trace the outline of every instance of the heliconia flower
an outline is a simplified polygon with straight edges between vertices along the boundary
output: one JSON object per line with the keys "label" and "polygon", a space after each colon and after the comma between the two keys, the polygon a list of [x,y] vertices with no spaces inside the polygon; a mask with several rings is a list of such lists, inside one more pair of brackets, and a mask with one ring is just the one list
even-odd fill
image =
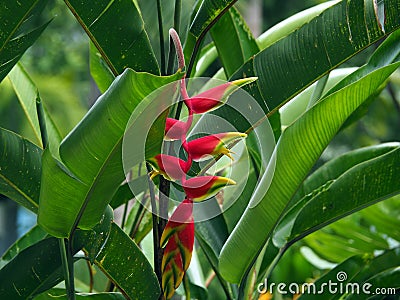
{"label": "heliconia flower", "polygon": [[165,131],[165,135],[164,139],[167,140],[185,140],[186,135],[192,123],[193,119],[193,115],[191,114],[190,113],[186,122],[182,121],[172,118],[167,118],[166,121]]}
{"label": "heliconia flower", "polygon": [[185,177],[186,174],[190,168],[192,163],[190,158],[186,161],[176,157],[164,154],[159,154],[154,157],[147,160],[153,168],[153,170],[150,174],[150,179],[152,179],[158,175],[163,175],[166,179],[171,181],[180,180]]}
{"label": "heliconia flower", "polygon": [[201,201],[209,198],[215,195],[219,190],[228,185],[234,185],[237,183],[233,180],[225,177],[217,176],[200,176],[198,177],[194,177],[189,179],[182,182],[182,186],[188,199],[195,201]]}
{"label": "heliconia flower", "polygon": [[186,91],[186,88],[184,82],[181,86],[182,95],[185,103],[189,110],[194,113],[199,114],[207,112],[215,109],[224,104],[229,96],[240,87],[244,85],[248,84],[256,80],[256,77],[250,77],[248,78],[241,79],[230,82],[225,83],[210,89],[195,96],[189,97]]}
{"label": "heliconia flower", "polygon": [[234,132],[228,132],[226,133],[221,133],[205,136],[188,142],[185,149],[188,153],[191,158],[196,161],[200,161],[209,158],[209,156],[213,156],[217,155],[222,154],[227,156],[233,160],[232,153],[226,146],[226,145],[235,140],[240,138],[244,138],[248,135],[244,133]]}
{"label": "heliconia flower", "polygon": [[176,209],[170,218],[164,230],[160,240],[160,246],[165,247],[162,260],[162,286],[165,298],[170,299],[182,281],[184,275],[190,264],[194,242],[193,202],[186,198]]}
{"label": "heliconia flower", "polygon": [[167,118],[166,120],[165,133],[165,139],[168,140],[177,140],[181,139],[186,135],[187,131],[187,126],[186,122],[181,121],[173,118]]}

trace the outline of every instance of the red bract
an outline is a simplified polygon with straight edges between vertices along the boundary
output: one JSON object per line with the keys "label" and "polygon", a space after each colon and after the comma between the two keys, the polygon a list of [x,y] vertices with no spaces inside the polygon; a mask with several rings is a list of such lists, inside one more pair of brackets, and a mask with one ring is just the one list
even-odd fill
{"label": "red bract", "polygon": [[160,244],[165,247],[162,260],[162,286],[165,298],[170,299],[173,295],[175,290],[181,283],[185,272],[189,266],[192,254],[194,242],[193,202],[191,200],[185,199],[177,208],[170,218],[165,228],[161,237]]}
{"label": "red bract", "polygon": [[182,93],[185,103],[190,111],[197,114],[201,114],[215,109],[224,104],[230,94],[237,90],[240,86],[245,85],[257,79],[253,77],[241,79],[234,81],[225,83],[210,89],[195,96],[191,97],[188,96],[184,83],[181,84],[181,89]]}
{"label": "red bract", "polygon": [[173,180],[171,181],[180,180],[185,177],[186,173],[190,169],[191,165],[191,160],[185,161],[179,158],[172,156],[164,154],[159,154],[154,157],[147,160],[152,166],[154,170],[151,172],[150,177],[151,179],[158,175],[162,175],[168,180]]}
{"label": "red bract", "polygon": [[185,122],[171,118],[167,118],[166,120],[165,133],[165,139],[168,140],[177,140],[181,139],[186,136],[187,130],[187,126],[186,122]]}
{"label": "red bract", "polygon": [[215,176],[199,176],[201,177],[196,177],[185,180],[182,184],[184,190],[187,197],[188,198],[194,201],[201,201],[209,198],[215,195],[219,190],[227,185],[233,185],[237,183],[230,179],[225,177]]}
{"label": "red bract", "polygon": [[232,159],[234,158],[231,155],[232,152],[224,146],[235,140],[247,136],[245,133],[231,132],[227,133],[220,133],[202,137],[191,141],[187,143],[187,151],[193,160],[198,161],[209,158],[209,156],[213,156],[217,155],[222,154],[226,155]]}

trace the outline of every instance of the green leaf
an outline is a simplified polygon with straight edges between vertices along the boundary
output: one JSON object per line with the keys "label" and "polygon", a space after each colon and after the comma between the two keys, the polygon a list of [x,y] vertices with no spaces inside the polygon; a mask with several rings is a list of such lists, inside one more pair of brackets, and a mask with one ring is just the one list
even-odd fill
{"label": "green leaf", "polygon": [[47,233],[42,229],[38,226],[35,226],[15,242],[3,255],[0,260],[0,269],[10,261],[23,250],[29,247],[43,239],[47,236]]}
{"label": "green leaf", "polygon": [[355,216],[342,219],[306,237],[303,241],[307,245],[321,258],[331,262],[339,263],[356,254],[374,253],[374,251],[385,250],[389,248],[388,243],[379,232],[371,231],[373,224],[360,224],[356,214]]}
{"label": "green leaf", "polygon": [[[22,56],[25,51],[35,42],[47,26],[49,22],[37,27],[37,16],[41,13],[47,3],[47,0],[43,0],[27,1],[28,0],[19,1],[5,0],[0,5],[0,22],[1,26],[0,35],[0,83]],[[35,26],[36,28],[28,32],[23,28],[31,28],[29,25]]]}
{"label": "green leaf", "polygon": [[157,299],[160,294],[160,288],[155,274],[145,256],[138,247],[116,224],[112,223],[110,235],[106,243],[100,252],[96,257],[95,263],[130,299]]}
{"label": "green leaf", "polygon": [[[320,14],[322,11],[338,2],[339,1],[327,1],[327,2],[320,4],[300,12],[288,18],[272,27],[257,38],[258,47],[262,50],[296,30],[309,21]],[[202,49],[198,63],[196,66],[196,70],[195,77],[200,77],[209,66],[217,59],[218,55],[216,48],[212,43],[210,43]],[[237,49],[230,49],[233,51],[237,51]],[[221,69],[215,76],[223,70]],[[230,38],[228,35],[224,38]],[[223,78],[216,77],[220,79],[225,79]],[[218,22],[217,24],[214,26],[218,26]]]}
{"label": "green leaf", "polygon": [[381,202],[360,212],[361,216],[368,222],[374,225],[377,231],[390,237],[400,242],[400,229],[399,206],[400,196],[398,195],[383,202]]}
{"label": "green leaf", "polygon": [[[104,292],[100,293],[76,293],[75,296],[77,300],[91,299],[96,300],[123,300],[127,299],[120,293],[112,292]],[[58,299],[63,300],[63,299],[67,300],[67,296],[64,289],[52,289],[35,297],[34,300],[51,300]]]}
{"label": "green leaf", "polygon": [[[358,107],[387,79],[390,74],[396,70],[399,64],[393,64],[373,72],[354,83],[325,98],[315,105],[284,131],[277,145],[273,155],[276,159],[276,169],[271,168],[263,175],[247,209],[222,250],[220,258],[220,269],[226,279],[232,282],[239,282],[247,268],[251,267],[254,259],[267,240],[285,208],[294,194],[296,190],[324,149],[351,113]],[[261,187],[270,180],[272,175],[272,181],[267,192]],[[348,99],[344,104],[341,99]],[[240,256],[235,255],[239,252]]]}
{"label": "green leaf", "polygon": [[210,31],[212,37],[223,65],[225,73],[228,78],[253,55],[260,51],[252,34],[245,21],[238,11],[233,6],[229,11],[220,18]]}
{"label": "green leaf", "polygon": [[257,38],[257,42],[260,48],[263,49],[267,48],[279,40],[287,36],[300,28],[300,27],[309,22],[314,18],[321,14],[325,10],[330,7],[338,3],[341,0],[337,0],[333,1],[327,1],[302,11],[290,17],[275,25],[262,34]]}
{"label": "green leaf", "polygon": [[[382,254],[375,257],[358,255],[350,258],[346,260],[315,281],[312,291],[321,291],[318,295],[318,299],[329,300],[340,299],[346,290],[346,284],[351,283],[358,283],[360,286],[360,293],[354,295],[357,300],[361,296],[370,297],[362,293],[362,285],[365,283],[369,283],[373,285],[368,289],[371,293],[378,287],[397,286],[399,281],[388,280],[389,285],[387,285],[383,282],[375,282],[370,279],[377,278],[383,278],[392,273],[391,269],[398,266],[400,262],[400,253],[399,248],[387,251]],[[327,284],[328,282],[337,283],[341,282],[344,286],[343,293],[338,289],[337,293],[330,293]],[[311,299],[315,299],[316,293],[304,293],[299,299],[304,300]],[[344,272],[347,278],[346,280],[340,281],[337,279],[340,274],[344,275]],[[349,294],[347,299],[353,299],[353,297]]]}
{"label": "green leaf", "polygon": [[[39,91],[21,64],[17,64],[9,74],[9,78],[26,116],[30,125],[32,128],[37,140],[38,145],[43,148],[41,137],[41,131],[39,125],[37,110],[37,101],[40,101]],[[52,152],[56,155],[58,155],[58,148],[61,140],[61,136],[52,119],[45,108],[45,114],[47,133],[49,141],[49,146]]]}
{"label": "green leaf", "polygon": [[[286,242],[297,240],[314,231],[342,217],[400,192],[400,185],[398,181],[400,174],[400,144],[394,143],[378,147],[373,147],[352,152],[335,159],[311,176],[304,184],[307,188],[305,197],[292,209],[285,215],[275,231],[274,243],[280,247]],[[309,194],[307,193],[309,188],[319,184],[325,178],[328,183],[322,185]],[[351,154],[355,154],[353,159]]]}
{"label": "green leaf", "polygon": [[238,0],[202,0],[199,8],[190,26],[187,38],[184,49],[186,63],[189,64],[189,58],[194,62],[196,58],[192,56],[200,46],[199,44],[203,39],[205,35],[209,30],[214,23]]}
{"label": "green leaf", "polygon": [[[55,160],[49,152],[45,151],[43,157],[42,179],[40,205],[38,215],[38,223],[49,233],[58,237],[67,237],[79,221],[79,227],[83,229],[90,229],[97,223],[118,187],[125,178],[122,165],[122,142],[129,119],[132,113],[142,100],[157,89],[180,78],[180,73],[167,77],[162,77],[144,73],[140,73],[127,69],[124,74],[116,78],[111,87],[100,98],[83,119],[63,141],[60,147],[61,161]],[[160,152],[164,127],[151,136],[151,142],[146,154],[153,156]],[[135,162],[139,164],[144,157],[139,157]],[[166,95],[165,101],[172,101],[170,97]]]}
{"label": "green leaf", "polygon": [[[6,299],[27,299],[48,289],[55,285],[62,280],[62,270],[60,253],[58,239],[51,237],[40,241],[22,251],[12,260],[0,270],[0,295]],[[80,247],[75,242],[74,246]]]}
{"label": "green leaf", "polygon": [[218,16],[230,7],[237,1],[233,0],[220,0],[216,1],[208,0],[203,0],[199,9],[190,27],[190,32],[194,37],[199,38],[203,34],[207,27],[211,25]]}
{"label": "green leaf", "polygon": [[41,165],[41,156],[42,150],[38,147],[27,140],[16,134],[7,130],[0,128],[0,193],[15,201],[26,208],[36,213],[38,210],[39,195],[40,191]]}
{"label": "green leaf", "polygon": [[90,73],[92,77],[96,83],[101,93],[104,93],[109,87],[115,79],[114,75],[101,55],[101,54],[92,42],[90,44],[90,50],[89,54],[90,58]]}
{"label": "green leaf", "polygon": [[85,243],[82,249],[85,251],[89,261],[93,264],[97,255],[105,245],[106,242],[110,236],[111,230],[111,225],[113,221],[113,215],[114,213],[110,206],[108,206],[105,212],[100,221],[93,229],[88,232],[85,232],[86,237],[85,238]]}
{"label": "green leaf", "polygon": [[[63,280],[62,262],[60,256],[59,239],[52,237],[41,239],[39,235],[39,240],[34,244],[27,247],[25,240],[23,244],[24,249],[19,251],[4,267],[0,269],[0,295],[6,299],[19,299],[23,300],[28,299],[51,288]],[[106,216],[102,220],[100,224],[90,231],[77,231],[73,241],[73,254],[77,253],[85,243],[86,245],[85,251],[91,252],[89,246],[99,250],[98,237],[106,235],[103,231],[105,226],[110,223],[110,219]],[[29,233],[24,239],[32,241]],[[110,209],[107,216],[111,216],[112,211]],[[12,247],[17,248],[19,242]]]}
{"label": "green leaf", "polygon": [[[400,26],[400,19],[386,18],[384,24],[379,23],[379,18],[375,13],[374,5],[375,1],[366,1],[353,0],[349,1],[342,1],[325,10],[308,23],[266,48],[244,64],[232,77],[241,79],[242,75],[259,77],[258,81],[247,87],[250,93],[257,99],[261,99],[260,105],[271,112],[275,111],[287,101],[346,60],[386,35],[390,33]],[[385,15],[392,14],[398,10],[398,0],[386,0],[384,7]],[[385,31],[381,30],[384,25]]]}
{"label": "green leaf", "polygon": [[[220,273],[218,265],[218,257],[223,245],[228,237],[228,229],[222,214],[220,214],[215,217],[205,221],[195,223],[195,235],[198,242],[220,282],[226,294],[230,296],[230,298],[233,298],[231,286],[223,279]],[[207,210],[220,210],[217,201],[213,198],[208,200],[209,206],[207,206]]]}
{"label": "green leaf", "polygon": [[122,73],[127,68],[131,68],[137,71],[144,71],[159,75],[159,68],[148,38],[141,15],[135,3],[130,0],[106,1],[96,0],[89,3],[78,0],[65,0],[65,2],[91,40],[98,50],[112,72],[115,76]]}

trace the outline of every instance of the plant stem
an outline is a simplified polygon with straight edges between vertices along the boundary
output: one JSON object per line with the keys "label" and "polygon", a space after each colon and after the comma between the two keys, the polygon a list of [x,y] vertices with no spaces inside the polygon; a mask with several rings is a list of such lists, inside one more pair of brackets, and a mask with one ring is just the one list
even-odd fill
{"label": "plant stem", "polygon": [[160,62],[161,66],[161,75],[166,75],[165,72],[165,52],[164,39],[163,22],[162,13],[161,0],[157,0],[157,8],[158,22],[159,32],[160,52],[161,58]]}
{"label": "plant stem", "polygon": [[89,274],[89,293],[92,293],[93,291],[94,283],[94,279],[93,270],[91,265],[89,261],[87,259],[86,263],[88,268]]}
{"label": "plant stem", "polygon": [[36,108],[38,119],[40,129],[41,137],[43,148],[44,149],[47,147],[48,143],[48,138],[46,125],[45,116],[43,105],[41,99],[39,95],[37,95],[36,100]]}
{"label": "plant stem", "polygon": [[[63,269],[65,283],[67,295],[68,300],[75,300],[74,283],[73,270],[70,269],[71,264],[69,262],[72,255],[69,254],[69,244],[66,239],[60,238],[59,241],[59,245],[61,258]],[[65,246],[66,242],[68,245],[68,247]]]}
{"label": "plant stem", "polygon": [[[159,222],[158,218],[156,201],[155,196],[153,183],[148,175],[148,180],[150,199],[151,206],[152,210],[153,234],[153,254],[154,266],[154,270],[159,282],[161,287],[162,279],[161,271],[162,253],[163,249],[160,246],[159,226],[158,222]],[[149,173],[151,172],[151,166],[146,162],[146,166]]]}
{"label": "plant stem", "polygon": [[391,82],[390,81],[387,85],[387,88],[392,100],[394,106],[398,114],[399,120],[400,123],[400,105],[395,92],[393,86]]}
{"label": "plant stem", "polygon": [[160,206],[159,216],[160,216],[158,229],[159,235],[160,236],[161,236],[167,223],[168,217],[169,196],[170,188],[170,182],[164,178],[165,177],[160,176],[159,197],[159,208]]}
{"label": "plant stem", "polygon": [[[126,222],[127,212],[129,204],[129,201],[127,201],[124,206],[123,216],[122,219],[121,223],[121,227],[123,230]],[[132,178],[132,170],[128,172],[126,180],[128,185]]]}
{"label": "plant stem", "polygon": [[[173,27],[179,36],[180,28],[181,5],[182,6],[181,0],[176,0],[175,2],[174,19],[174,23]],[[170,37],[169,52],[167,70],[167,74],[172,74],[175,60],[174,50],[172,37]]]}

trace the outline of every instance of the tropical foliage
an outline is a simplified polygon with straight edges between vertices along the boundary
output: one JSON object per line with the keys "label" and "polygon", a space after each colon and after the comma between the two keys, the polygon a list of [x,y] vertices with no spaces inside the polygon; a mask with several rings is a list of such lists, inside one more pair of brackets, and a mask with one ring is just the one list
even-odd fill
{"label": "tropical foliage", "polygon": [[[59,130],[59,122],[21,62],[23,55],[49,27],[51,20],[42,21],[48,0],[18,1],[5,0],[0,5],[0,80],[10,82],[22,109],[20,122],[28,125],[31,134],[24,136],[7,128],[0,128],[0,193],[37,215],[37,224],[6,251],[0,261],[0,298],[9,299],[169,299],[173,297],[200,299],[263,299],[292,297],[267,288],[266,282],[304,282],[311,277],[318,289],[330,280],[371,285],[393,293],[399,291],[400,239],[399,199],[400,187],[400,141],[378,139],[364,147],[340,153],[334,147],[342,132],[361,124],[363,115],[386,97],[399,112],[400,0],[354,0],[328,1],[291,16],[255,38],[240,13],[241,1],[216,0],[176,1],[167,3],[137,0],[89,1],[65,0],[61,7],[70,11],[90,41],[90,73],[101,94],[71,131]],[[334,294],[326,290],[317,297],[325,299],[353,298],[357,296],[345,290]],[[386,117],[372,119],[373,126],[380,127]],[[301,300],[315,297],[302,290]],[[56,103],[67,115],[68,104]],[[391,131],[398,132],[398,125],[390,125]],[[123,211],[122,218],[116,219],[117,211]],[[386,299],[383,293],[373,299]]]}

